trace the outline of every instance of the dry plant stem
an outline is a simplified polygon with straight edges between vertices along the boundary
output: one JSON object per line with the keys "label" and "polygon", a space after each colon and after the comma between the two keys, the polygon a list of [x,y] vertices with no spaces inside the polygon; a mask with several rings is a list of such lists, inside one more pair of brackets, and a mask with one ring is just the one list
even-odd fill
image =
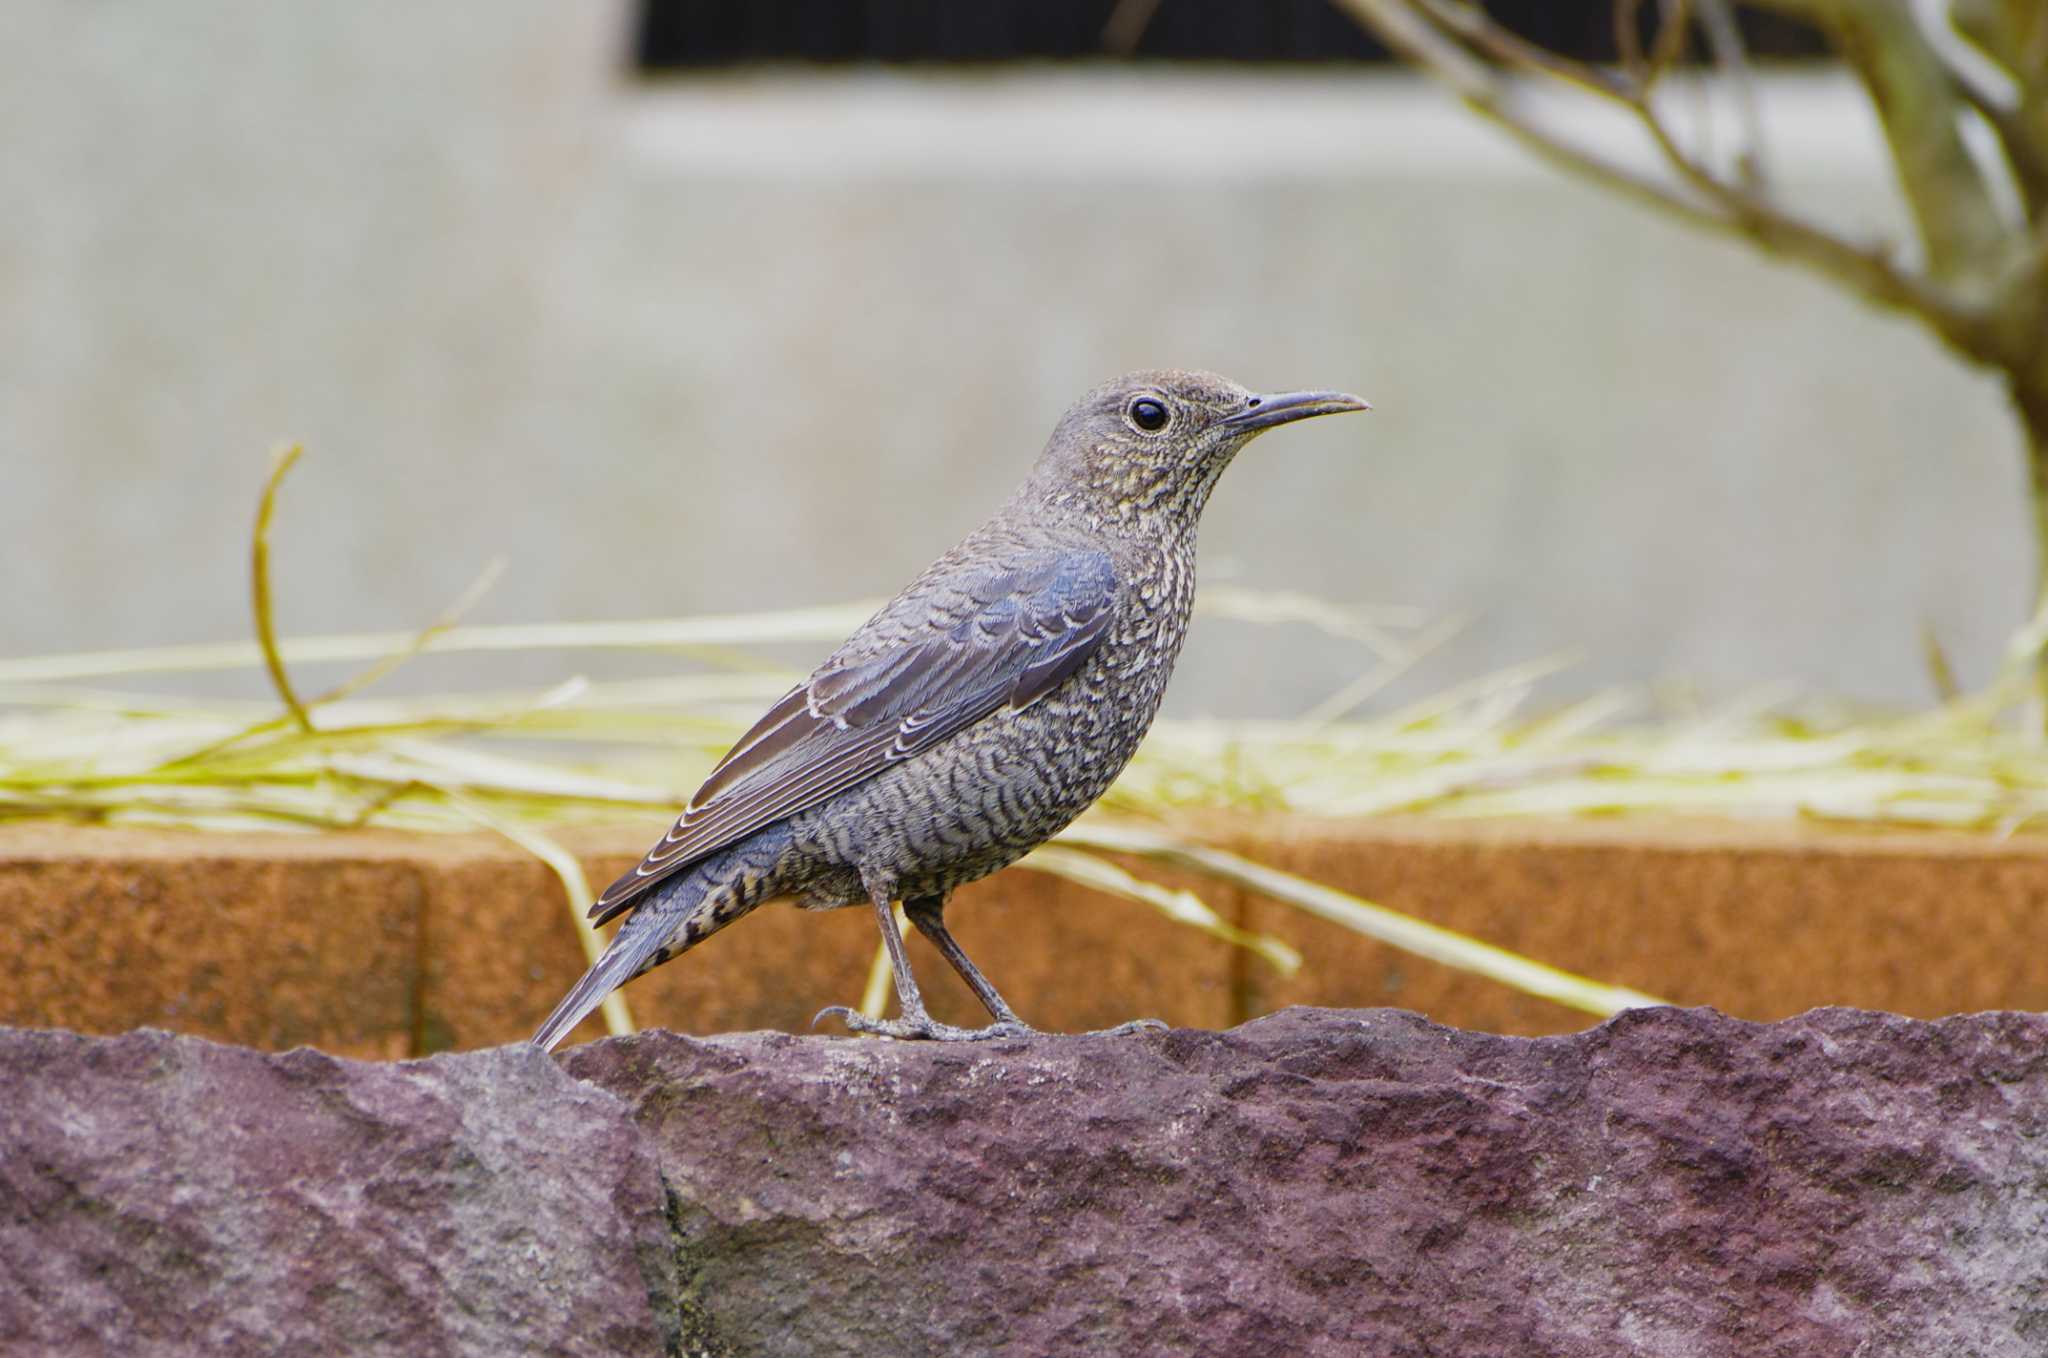
{"label": "dry plant stem", "polygon": [[284,477],[303,454],[303,446],[295,444],[277,450],[261,497],[253,535],[252,558],[252,603],[255,629],[266,669],[277,693],[301,731],[310,732],[314,729],[310,714],[293,689],[279,651],[274,626],[269,569],[269,536],[277,493]]}
{"label": "dry plant stem", "polygon": [[[276,653],[288,663],[378,661],[411,648],[435,654],[586,649],[707,653],[715,649],[789,643],[836,642],[871,615],[880,600],[865,600],[839,605],[736,614],[579,623],[502,624],[431,629],[431,635],[400,631],[296,637],[277,641]],[[232,642],[0,659],[0,684],[46,683],[143,674],[195,673],[248,668],[265,663],[264,651],[258,642]],[[1426,620],[1407,609],[1362,611],[1299,595],[1269,593],[1215,585],[1196,605],[1198,615],[1264,622],[1300,622],[1332,635],[1364,642],[1383,655],[1395,653],[1382,630],[1388,626],[1420,626]]]}
{"label": "dry plant stem", "polygon": [[1252,953],[1285,976],[1294,974],[1303,963],[1299,952],[1278,938],[1243,930],[1226,922],[1195,893],[1135,877],[1109,860],[1089,852],[1068,848],[1055,841],[1026,854],[1017,867],[1048,873],[1116,897],[1150,906],[1173,922],[1201,930],[1214,938]]}
{"label": "dry plant stem", "polygon": [[[273,619],[268,544],[277,491],[284,477],[304,453],[301,445],[293,444],[277,453],[260,502],[253,538],[252,577],[255,623],[267,673],[303,733],[315,733],[309,709],[295,693],[276,639]],[[497,816],[452,787],[428,784],[479,824],[504,835],[547,863],[562,883],[588,965],[595,965],[606,944],[586,920],[583,911],[592,896],[577,860],[541,832]],[[366,671],[328,693],[321,701],[338,699],[384,677],[454,625],[455,616],[443,616],[414,637],[410,645],[379,659]],[[616,1036],[636,1031],[624,1001],[614,992],[600,1008],[610,1032]],[[455,606],[455,615],[489,587],[501,566],[495,562]],[[212,745],[200,754],[222,749],[233,740]]]}
{"label": "dry plant stem", "polygon": [[[584,910],[594,897],[579,861],[553,838],[531,827],[498,815],[453,788],[436,786],[435,790],[478,825],[498,833],[545,863],[555,874],[562,885],[587,966],[594,966],[604,953],[608,941],[589,923]],[[638,1031],[623,995],[615,990],[604,999],[599,1011],[611,1036],[626,1036]]]}
{"label": "dry plant stem", "polygon": [[[702,615],[689,618],[587,623],[460,626],[436,633],[422,649],[435,654],[589,648],[643,651],[837,640],[873,612],[874,601],[820,608],[783,610],[752,615]],[[141,674],[195,673],[239,669],[265,662],[261,643],[234,642],[0,659],[0,683],[34,683]],[[412,644],[418,633],[394,631],[290,638],[275,643],[275,654],[289,662],[378,661]]]}
{"label": "dry plant stem", "polygon": [[[407,647],[391,652],[348,679],[280,717],[258,722],[166,763],[166,769],[194,763],[294,724],[293,715],[301,716],[309,724],[311,709],[341,700],[376,683],[425,650],[439,636],[454,627],[461,615],[487,592],[506,566],[504,558],[496,558],[444,614],[419,632]],[[285,663],[280,649],[272,639],[263,650],[274,680],[285,673]],[[266,616],[270,590],[266,561],[258,561],[257,588]],[[340,731],[317,732],[308,724],[299,726],[302,734],[340,735]]]}
{"label": "dry plant stem", "polygon": [[1298,876],[1271,868],[1222,850],[1189,843],[1133,827],[1085,821],[1064,831],[1059,842],[1106,852],[1126,853],[1198,871],[1215,879],[1256,891],[1416,955],[1480,975],[1570,1008],[1607,1018],[1623,1009],[1668,1003],[1639,991],[1597,982],[1477,941]]}

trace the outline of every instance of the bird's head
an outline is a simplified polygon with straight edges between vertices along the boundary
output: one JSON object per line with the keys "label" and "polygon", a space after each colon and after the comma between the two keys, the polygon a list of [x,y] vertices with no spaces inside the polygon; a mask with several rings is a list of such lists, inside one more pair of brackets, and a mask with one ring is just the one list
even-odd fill
{"label": "bird's head", "polygon": [[1312,391],[1260,394],[1213,373],[1155,369],[1130,374],[1095,388],[1068,410],[1058,424],[1026,488],[1040,500],[1063,505],[1099,521],[1143,522],[1162,515],[1192,525],[1220,474],[1247,442],[1275,426],[1314,416],[1371,409],[1363,399],[1336,391]]}

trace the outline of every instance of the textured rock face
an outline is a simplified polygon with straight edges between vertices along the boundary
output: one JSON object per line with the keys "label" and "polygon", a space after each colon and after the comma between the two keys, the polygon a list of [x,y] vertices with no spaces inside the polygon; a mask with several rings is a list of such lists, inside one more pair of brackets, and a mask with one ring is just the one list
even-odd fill
{"label": "textured rock face", "polygon": [[612,1098],[566,1077],[547,1060],[521,1047],[398,1065],[351,1063],[306,1050],[271,1056],[147,1030],[112,1040],[0,1029],[0,1354],[39,1354],[650,1353],[674,1341],[673,1268],[660,1181],[645,1144]]}
{"label": "textured rock face", "polygon": [[1928,1023],[1842,1010],[1760,1027],[1701,1011],[1645,1011],[1574,1037],[1522,1041],[1445,1030],[1403,1013],[1292,1010],[1228,1032],[943,1049],[770,1038],[707,1044],[653,1035],[576,1050],[568,1068],[632,1100],[681,1204],[678,1225],[691,1293],[744,1353],[1320,1355],[1800,1355],[2042,1355],[2048,1338],[2048,1020],[2000,1013]]}
{"label": "textured rock face", "polygon": [[921,1354],[1751,1358],[2016,1358],[2048,1352],[2048,1017],[1991,1013],[1928,1023],[1847,1010],[1760,1027],[1702,1011],[1646,1010],[1570,1038],[1510,1039],[1445,1030],[1403,1013],[1293,1010],[1234,1030],[949,1047],[753,1034],[703,1041],[655,1033],[573,1049],[559,1065],[514,1048],[399,1065],[353,1064],[303,1052],[271,1057],[148,1032],[106,1041],[0,1030],[0,1352]]}

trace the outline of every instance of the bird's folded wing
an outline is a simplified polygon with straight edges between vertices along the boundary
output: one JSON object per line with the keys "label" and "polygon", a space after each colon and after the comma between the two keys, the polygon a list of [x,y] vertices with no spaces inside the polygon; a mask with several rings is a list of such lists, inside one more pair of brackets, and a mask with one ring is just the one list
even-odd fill
{"label": "bird's folded wing", "polygon": [[1058,553],[966,583],[950,595],[955,606],[942,610],[928,635],[853,661],[827,665],[781,699],[718,764],[675,825],[637,867],[607,888],[590,910],[599,923],[632,906],[656,882],[774,822],[808,809],[922,751],[1003,706],[1024,709],[1069,677],[1103,641],[1112,618],[1116,580],[1112,563],[1104,552]]}

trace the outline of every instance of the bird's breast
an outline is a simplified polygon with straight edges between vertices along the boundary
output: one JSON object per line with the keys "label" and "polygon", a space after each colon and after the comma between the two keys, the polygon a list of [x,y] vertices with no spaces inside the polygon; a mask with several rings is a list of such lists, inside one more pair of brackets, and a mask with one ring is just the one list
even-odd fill
{"label": "bird's breast", "polygon": [[802,835],[821,862],[886,866],[907,892],[940,892],[1003,867],[1062,829],[1097,800],[1127,765],[1156,716],[1186,629],[1193,590],[1192,561],[1168,552],[1121,574],[1117,617],[1103,645],[1066,680],[1024,708],[1004,707],[807,818]]}

